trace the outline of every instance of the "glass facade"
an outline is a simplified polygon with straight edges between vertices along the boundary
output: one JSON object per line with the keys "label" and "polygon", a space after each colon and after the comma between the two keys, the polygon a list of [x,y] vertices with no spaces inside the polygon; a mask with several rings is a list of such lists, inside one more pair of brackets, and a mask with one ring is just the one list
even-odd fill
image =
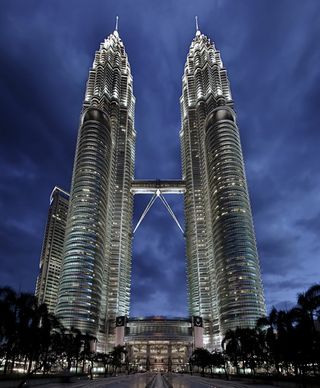
{"label": "glass facade", "polygon": [[74,169],[69,211],[67,224],[63,263],[59,291],[59,298],[57,308],[57,315],[63,319],[64,324],[68,327],[75,327],[83,332],[88,332],[96,336],[98,329],[101,306],[101,297],[106,281],[105,245],[107,222],[108,196],[111,152],[111,138],[109,121],[107,117],[102,111],[95,108],[90,108],[85,112],[79,134]]}
{"label": "glass facade", "polygon": [[233,110],[224,105],[215,109],[207,122],[205,143],[211,211],[212,235],[216,273],[217,297],[219,304],[219,312],[221,328],[224,334],[228,329],[233,329],[237,327],[254,327],[258,318],[265,315],[264,299],[251,212],[242,156],[239,134]]}
{"label": "glass facade", "polygon": [[[192,42],[184,70],[180,103],[182,123],[180,133],[183,175],[181,180],[153,181],[148,180],[134,181],[135,141],[133,84],[128,58],[118,32],[114,32],[100,44],[89,73],[81,116],[73,174],[65,239],[56,313],[67,327],[74,327],[98,337],[98,351],[109,351],[116,342],[116,317],[130,316],[130,300],[133,196],[139,193],[179,193],[184,195],[185,207],[185,230],[190,316],[203,317],[204,347],[220,347],[222,337],[229,328],[254,326],[256,319],[265,314],[264,298],[248,192],[239,135],[227,73],[213,43],[198,30]],[[132,319],[127,322],[126,342],[139,349],[145,349],[150,364],[152,352],[165,352],[167,357],[154,357],[156,366],[173,364],[171,353],[183,345],[176,359],[184,359],[192,347],[191,323],[187,320],[164,320],[152,318],[144,321]]]}
{"label": "glass facade", "polygon": [[104,351],[107,342],[112,344],[114,333],[114,318],[118,315],[129,315],[131,269],[131,242],[133,198],[130,190],[134,172],[135,134],[134,123],[134,109],[135,99],[133,95],[131,74],[127,56],[118,32],[114,31],[101,45],[95,56],[92,67],[89,72],[79,132],[74,166],[69,210],[58,304],[56,312],[67,327],[75,327],[84,332],[87,331],[98,338],[98,350]]}
{"label": "glass facade", "polygon": [[253,326],[258,318],[265,314],[264,298],[254,232],[239,135],[228,78],[219,53],[212,42],[198,30],[192,42],[185,66],[182,84],[182,95],[180,100],[182,121],[180,135],[181,143],[183,178],[186,184],[185,203],[186,240],[189,299],[190,314],[204,317],[204,341],[206,346],[219,348],[223,334],[230,328]]}

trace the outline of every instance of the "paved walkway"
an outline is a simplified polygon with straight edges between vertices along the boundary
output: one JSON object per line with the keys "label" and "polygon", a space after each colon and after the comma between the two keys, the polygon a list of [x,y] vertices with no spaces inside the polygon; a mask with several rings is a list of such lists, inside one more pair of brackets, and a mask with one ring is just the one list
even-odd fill
{"label": "paved walkway", "polygon": [[168,376],[168,381],[172,384],[173,388],[253,388],[257,387],[262,388],[275,388],[270,385],[264,385],[246,384],[241,382],[220,380],[221,379],[214,379],[197,376],[183,375],[177,375],[173,374],[170,376]]}
{"label": "paved walkway", "polygon": [[[41,381],[32,380],[24,387],[33,388],[82,388],[86,387],[95,388],[110,388],[114,387],[123,388],[151,388],[274,388],[273,386],[269,385],[246,384],[241,382],[207,378],[198,376],[191,376],[187,374],[168,374],[164,375],[164,379],[160,374],[155,375],[154,373],[138,373],[133,375],[123,375],[115,377],[101,378],[92,381],[90,380],[81,380],[71,383],[46,382],[45,384],[41,384]],[[0,388],[6,388],[17,387],[18,382],[8,381],[0,383]]]}
{"label": "paved walkway", "polygon": [[[95,388],[102,388],[106,387],[109,388],[113,387],[126,388],[145,388],[148,383],[152,380],[155,374],[147,373],[142,374],[123,375],[115,377],[101,378],[92,381],[82,379],[75,382],[69,383],[61,383],[56,380],[58,379],[52,379],[52,383],[47,381],[45,383],[38,380],[29,380],[27,385],[23,386],[26,388],[82,388],[86,387]],[[20,381],[4,381],[0,383],[0,388],[10,388],[17,387]]]}

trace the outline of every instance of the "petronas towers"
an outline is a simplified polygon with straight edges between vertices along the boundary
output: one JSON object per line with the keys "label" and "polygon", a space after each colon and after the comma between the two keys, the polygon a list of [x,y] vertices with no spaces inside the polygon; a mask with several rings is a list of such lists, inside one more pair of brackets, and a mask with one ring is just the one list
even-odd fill
{"label": "petronas towers", "polygon": [[[219,53],[212,42],[197,29],[188,54],[182,82],[180,139],[182,159],[182,177],[179,181],[179,193],[184,193],[185,213],[185,229],[188,283],[189,314],[203,319],[203,345],[210,348],[220,346],[222,335],[229,329],[254,326],[257,319],[265,314],[264,298],[239,135],[228,78]],[[66,327],[74,327],[94,335],[98,341],[98,349],[105,350],[115,345],[115,327],[116,317],[129,316],[130,303],[133,197],[142,186],[134,179],[135,145],[136,132],[134,125],[135,98],[133,94],[133,83],[127,55],[123,43],[116,29],[99,47],[89,74],[81,116],[73,173],[60,276],[58,297],[55,311]],[[161,182],[149,181],[148,187],[158,186],[154,195],[161,195]],[[166,187],[170,187],[170,182],[166,181]]]}
{"label": "petronas towers", "polygon": [[75,327],[83,331],[95,335],[100,343],[104,343],[112,329],[116,316],[129,314],[131,262],[131,231],[133,204],[133,197],[130,190],[134,172],[135,143],[134,114],[135,99],[133,95],[130,68],[125,50],[117,30],[100,45],[90,71],[82,112],[72,181],[71,192],[58,301],[56,312],[68,327]]}
{"label": "petronas towers", "polygon": [[258,317],[265,315],[265,305],[258,258],[238,128],[228,78],[219,53],[212,42],[204,35],[198,29],[191,45],[185,66],[183,78],[181,105],[182,124],[180,133],[182,154],[183,179],[186,185],[185,204],[187,263],[189,294],[189,308],[192,315],[198,315],[204,318],[204,344],[211,344],[218,347],[221,342],[221,334],[237,327],[253,327]]}

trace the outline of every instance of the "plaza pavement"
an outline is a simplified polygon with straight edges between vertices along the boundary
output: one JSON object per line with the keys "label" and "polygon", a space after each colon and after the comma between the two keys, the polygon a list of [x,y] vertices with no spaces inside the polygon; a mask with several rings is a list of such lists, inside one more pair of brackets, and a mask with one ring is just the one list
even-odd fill
{"label": "plaza pavement", "polygon": [[[31,380],[23,387],[28,388],[83,388],[87,387],[92,388],[110,388],[114,387],[123,388],[270,388],[274,387],[270,385],[254,384],[247,384],[242,382],[232,381],[227,381],[219,379],[214,379],[198,376],[191,376],[187,374],[167,374],[163,376],[152,373],[139,373],[132,375],[123,375],[115,377],[101,378],[92,381],[90,380],[81,380],[71,383],[62,383],[51,381],[53,382],[47,381],[44,385],[39,381]],[[0,388],[6,388],[17,387],[17,382],[13,385],[6,385],[4,381],[0,383]]]}

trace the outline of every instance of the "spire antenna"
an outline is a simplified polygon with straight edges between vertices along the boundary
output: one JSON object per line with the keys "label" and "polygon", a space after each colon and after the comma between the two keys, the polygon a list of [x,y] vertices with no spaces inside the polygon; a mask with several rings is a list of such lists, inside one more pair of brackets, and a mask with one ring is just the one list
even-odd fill
{"label": "spire antenna", "polygon": [[198,16],[195,16],[196,30],[196,32],[199,31],[198,18]]}
{"label": "spire antenna", "polygon": [[115,31],[119,32],[118,31],[118,24],[119,18],[117,15],[116,18]]}

